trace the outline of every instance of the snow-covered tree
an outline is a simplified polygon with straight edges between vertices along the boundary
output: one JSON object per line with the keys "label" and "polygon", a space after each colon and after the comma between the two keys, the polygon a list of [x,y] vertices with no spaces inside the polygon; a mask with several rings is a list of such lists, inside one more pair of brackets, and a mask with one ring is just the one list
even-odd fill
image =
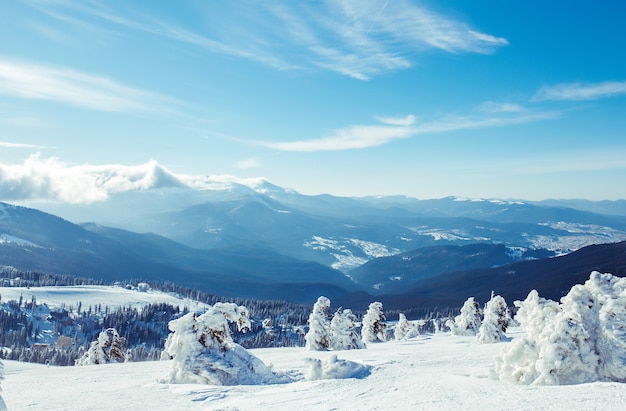
{"label": "snow-covered tree", "polygon": [[482,343],[493,343],[501,341],[509,325],[510,319],[509,311],[505,299],[501,296],[492,294],[491,299],[486,303],[484,310],[484,317],[477,336],[477,340]]}
{"label": "snow-covered tree", "polygon": [[519,308],[516,318],[526,332],[524,337],[516,338],[501,351],[496,360],[496,371],[501,379],[524,384],[574,384],[601,380],[626,382],[626,279],[593,272],[584,285],[575,285],[566,296],[561,299],[561,303],[541,298],[534,289],[523,302],[516,301],[515,305]]}
{"label": "snow-covered tree", "polygon": [[412,324],[408,321],[404,313],[400,313],[398,322],[394,329],[394,336],[395,340],[404,340],[415,337],[419,334],[417,328]]}
{"label": "snow-covered tree", "polygon": [[454,335],[476,335],[480,328],[482,322],[481,319],[482,314],[479,303],[475,301],[474,297],[470,297],[464,303],[460,311],[460,315],[456,316],[453,321],[449,319],[446,324]]}
{"label": "snow-covered tree", "polygon": [[386,328],[385,317],[383,313],[383,305],[379,302],[372,302],[369,306],[367,311],[362,321],[362,340],[365,344],[377,342],[384,342],[386,339],[385,332],[386,334]]}
{"label": "snow-covered tree", "polygon": [[357,318],[350,309],[345,309],[343,310],[338,310],[334,315],[330,324],[331,346],[332,350],[339,350],[362,349],[365,347],[356,329],[358,322]]}
{"label": "snow-covered tree", "polygon": [[331,344],[331,327],[328,318],[328,310],[330,306],[330,300],[326,297],[320,296],[314,305],[308,320],[309,329],[305,337],[306,342],[305,346],[307,350],[313,350],[317,351],[329,349]]}
{"label": "snow-covered tree", "polygon": [[125,338],[120,336],[115,328],[109,328],[99,333],[100,334],[97,339],[90,344],[90,348],[85,352],[83,356],[76,360],[76,365],[82,366],[87,365],[104,364],[112,362],[123,362],[127,359],[126,354],[127,348]]}
{"label": "snow-covered tree", "polygon": [[275,373],[260,360],[232,340],[228,322],[234,322],[240,332],[250,328],[249,314],[247,308],[231,303],[216,303],[203,314],[190,313],[176,320],[170,321],[169,327],[172,332],[167,338],[162,359],[172,359],[170,372],[163,382],[170,383],[194,383],[219,385],[258,384],[278,382],[286,378]]}

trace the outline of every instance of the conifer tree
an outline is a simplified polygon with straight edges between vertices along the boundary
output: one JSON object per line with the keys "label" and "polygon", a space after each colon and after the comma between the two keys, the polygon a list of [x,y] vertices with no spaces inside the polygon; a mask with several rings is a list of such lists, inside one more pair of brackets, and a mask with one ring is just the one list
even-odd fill
{"label": "conifer tree", "polygon": [[491,298],[484,308],[484,318],[477,334],[477,340],[482,343],[493,343],[501,341],[508,326],[510,321],[508,308],[503,297],[492,293]]}
{"label": "conifer tree", "polygon": [[480,305],[475,301],[474,297],[468,297],[460,311],[460,315],[456,316],[453,320],[448,320],[446,325],[448,325],[452,333],[456,335],[476,335],[480,328],[482,322]]}
{"label": "conifer tree", "polygon": [[331,341],[331,348],[334,350],[340,350],[361,349],[365,347],[356,329],[357,327],[357,319],[350,309],[346,309],[342,310],[338,310],[334,315],[330,325]]}
{"label": "conifer tree", "polygon": [[387,339],[385,335],[386,331],[385,317],[383,313],[383,307],[381,302],[374,302],[370,304],[362,322],[362,340],[365,344],[377,342],[383,342]]}
{"label": "conifer tree", "polygon": [[320,296],[314,305],[308,320],[309,330],[305,336],[306,344],[306,349],[315,351],[328,350],[331,344],[331,340],[330,323],[328,319],[328,310],[330,306],[330,300],[326,297]]}

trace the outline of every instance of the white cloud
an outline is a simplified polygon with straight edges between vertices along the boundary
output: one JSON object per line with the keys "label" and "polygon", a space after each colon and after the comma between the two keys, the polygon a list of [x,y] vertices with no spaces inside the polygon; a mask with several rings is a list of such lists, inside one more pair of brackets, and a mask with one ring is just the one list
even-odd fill
{"label": "white cloud", "polygon": [[556,118],[559,113],[551,112],[545,113],[532,113],[521,115],[494,116],[488,117],[456,116],[450,116],[429,122],[416,123],[413,114],[403,118],[376,118],[385,125],[360,125],[343,128],[333,131],[327,136],[315,139],[294,141],[270,142],[264,142],[260,145],[283,151],[305,152],[328,151],[335,151],[373,147],[384,145],[394,140],[410,138],[418,135],[439,133],[480,128],[499,127],[514,124],[519,124]]}
{"label": "white cloud", "polygon": [[38,153],[31,156],[21,164],[16,165],[0,163],[0,200],[45,200],[72,203],[86,203],[105,200],[109,193],[162,187],[183,186],[179,178],[160,165],[153,161],[138,166],[108,165],[95,166],[89,165],[70,166],[54,158],[42,159]]}
{"label": "white cloud", "polygon": [[155,101],[164,101],[165,98],[156,94],[125,86],[109,79],[90,75],[70,69],[45,66],[29,63],[0,59],[0,94],[27,99],[54,101],[94,110],[118,112],[125,111],[142,111],[151,109]]}
{"label": "white cloud", "polygon": [[565,83],[552,86],[547,86],[540,89],[532,99],[536,101],[555,100],[570,100],[575,101],[592,100],[619,95],[626,94],[626,81],[620,82],[605,82],[592,84],[570,83]]}

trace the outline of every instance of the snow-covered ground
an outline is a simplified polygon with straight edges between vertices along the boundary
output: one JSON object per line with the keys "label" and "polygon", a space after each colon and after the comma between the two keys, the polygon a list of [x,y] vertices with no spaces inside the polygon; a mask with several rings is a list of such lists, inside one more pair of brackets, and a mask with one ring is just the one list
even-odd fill
{"label": "snow-covered ground", "polygon": [[[77,367],[52,367],[8,361],[4,362],[5,373],[1,394],[10,410],[214,410],[431,410],[475,409],[486,410],[622,410],[626,401],[626,384],[606,382],[559,386],[539,386],[515,385],[497,380],[493,375],[494,356],[510,342],[479,344],[473,337],[437,334],[420,336],[407,341],[372,344],[365,350],[313,352],[300,348],[277,348],[249,350],[267,364],[273,364],[275,371],[289,373],[297,381],[283,384],[246,386],[216,386],[192,384],[165,384],[157,382],[169,372],[170,361],[100,365]],[[325,359],[332,355],[369,366],[370,372],[357,378],[311,381],[306,378],[310,364],[306,358]],[[512,329],[508,337],[519,335],[520,331]]]}
{"label": "snow-covered ground", "polygon": [[108,306],[113,310],[122,307],[128,307],[140,309],[149,304],[158,303],[165,303],[181,307],[188,307],[191,312],[206,309],[207,305],[194,300],[183,298],[170,294],[152,290],[140,291],[136,288],[132,289],[115,286],[106,286],[86,285],[88,286],[38,287],[0,287],[0,294],[2,301],[19,300],[21,295],[24,301],[29,302],[34,297],[38,304],[46,304],[51,308],[58,308],[64,305],[67,309],[71,304],[75,309],[80,301],[84,307],[100,305],[103,307]]}

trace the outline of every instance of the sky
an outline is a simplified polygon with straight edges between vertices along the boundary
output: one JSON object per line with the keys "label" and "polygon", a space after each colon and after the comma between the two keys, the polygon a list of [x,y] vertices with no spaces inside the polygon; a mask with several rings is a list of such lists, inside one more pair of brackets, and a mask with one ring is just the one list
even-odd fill
{"label": "sky", "polygon": [[57,201],[93,201],[105,199],[109,190],[121,191],[151,184],[155,171],[183,182],[211,176],[259,177],[306,194],[331,194],[340,196],[403,195],[425,199],[449,196],[537,200],[549,198],[626,199],[626,35],[625,2],[517,1],[409,0],[255,1],[130,1],[17,0],[0,2],[0,202],[39,198]]}

